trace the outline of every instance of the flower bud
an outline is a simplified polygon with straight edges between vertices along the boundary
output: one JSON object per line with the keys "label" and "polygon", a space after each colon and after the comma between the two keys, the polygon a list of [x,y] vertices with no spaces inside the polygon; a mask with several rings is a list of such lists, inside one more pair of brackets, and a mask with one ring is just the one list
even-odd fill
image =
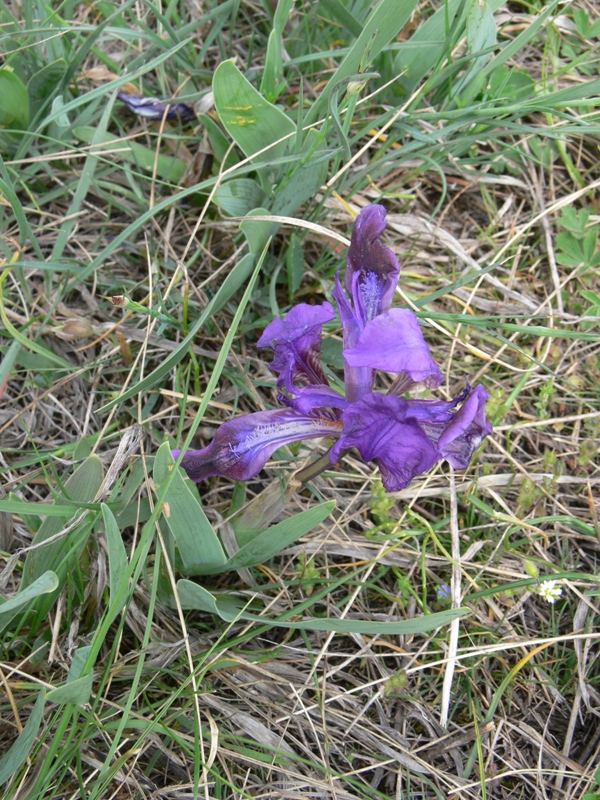
{"label": "flower bud", "polygon": [[98,335],[93,326],[87,319],[80,317],[73,317],[58,325],[53,327],[52,330],[57,337],[65,341],[75,341],[92,337]]}
{"label": "flower bud", "polygon": [[524,560],[524,566],[525,570],[530,577],[535,578],[539,577],[539,571],[537,565],[533,562],[528,560]]}

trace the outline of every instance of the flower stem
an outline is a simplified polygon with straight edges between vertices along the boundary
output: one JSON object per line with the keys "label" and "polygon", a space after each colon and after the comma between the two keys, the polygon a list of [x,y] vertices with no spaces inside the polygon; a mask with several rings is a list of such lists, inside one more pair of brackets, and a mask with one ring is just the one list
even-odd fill
{"label": "flower stem", "polygon": [[316,460],[297,472],[294,477],[303,484],[305,484],[312,480],[332,465],[329,456],[329,451]]}

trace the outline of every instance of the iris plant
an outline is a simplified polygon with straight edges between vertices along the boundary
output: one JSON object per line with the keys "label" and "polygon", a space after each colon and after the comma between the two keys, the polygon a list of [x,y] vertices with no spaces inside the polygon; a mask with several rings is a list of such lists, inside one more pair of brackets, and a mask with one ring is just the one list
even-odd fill
{"label": "iris plant", "polygon": [[[333,307],[328,301],[320,305],[297,304],[285,317],[269,323],[257,345],[275,352],[271,368],[278,376],[279,399],[283,407],[238,417],[222,424],[210,444],[202,450],[186,452],[181,462],[189,477],[197,482],[216,475],[244,482],[256,476],[279,446],[302,440],[325,437],[335,440],[321,469],[336,463],[346,451],[356,447],[364,461],[377,461],[386,490],[397,491],[407,486],[414,477],[427,471],[443,459],[459,470],[467,467],[474,451],[492,430],[485,417],[486,390],[480,384],[452,401],[406,399],[407,391],[418,385],[430,389],[438,388],[444,378],[431,356],[416,316],[410,309],[390,308],[400,272],[399,260],[379,239],[386,226],[386,211],[382,205],[370,205],[362,210],[354,225],[343,286],[338,275],[333,293],[342,323],[345,397],[331,387],[319,359],[323,325],[337,318]],[[375,369],[398,375],[386,394],[373,392]]]}

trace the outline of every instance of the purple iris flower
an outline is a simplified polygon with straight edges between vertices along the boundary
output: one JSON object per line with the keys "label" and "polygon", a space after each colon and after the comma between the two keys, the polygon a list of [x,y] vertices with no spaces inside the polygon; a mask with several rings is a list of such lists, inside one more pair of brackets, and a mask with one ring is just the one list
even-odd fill
{"label": "purple iris flower", "polygon": [[[221,425],[211,443],[200,451],[187,451],[181,462],[189,477],[197,482],[216,475],[236,480],[249,480],[257,475],[277,448],[285,444],[311,438],[325,437],[334,440],[327,463],[334,464],[346,451],[356,447],[364,460],[377,462],[385,489],[396,492],[443,459],[459,470],[467,467],[475,450],[492,430],[485,417],[485,404],[489,394],[480,384],[451,402],[407,399],[401,395],[415,385],[436,389],[443,380],[440,369],[432,359],[415,313],[408,309],[390,308],[401,268],[393,252],[379,241],[386,225],[386,211],[382,205],[371,205],[362,210],[354,226],[343,287],[338,274],[333,294],[342,321],[345,396],[331,387],[320,361],[322,326],[335,319],[335,310],[328,301],[318,306],[298,304],[283,318],[269,323],[257,345],[274,351],[271,368],[278,376],[277,383],[283,408],[240,416]],[[375,369],[398,375],[387,394],[373,392]]]}
{"label": "purple iris flower", "polygon": [[118,92],[118,98],[125,103],[132,112],[143,118],[156,121],[162,120],[166,113],[166,120],[171,121],[179,119],[183,122],[188,122],[196,119],[196,115],[192,106],[186,103],[180,102],[172,102],[138,94],[129,94],[125,92]]}

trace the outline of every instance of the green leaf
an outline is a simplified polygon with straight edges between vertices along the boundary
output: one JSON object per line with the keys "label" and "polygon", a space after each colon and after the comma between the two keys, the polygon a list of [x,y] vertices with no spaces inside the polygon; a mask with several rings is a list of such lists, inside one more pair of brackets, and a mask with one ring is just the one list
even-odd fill
{"label": "green leaf", "polygon": [[582,290],[581,294],[587,301],[595,305],[600,305],[600,295],[592,291]]}
{"label": "green leaf", "polygon": [[[495,44],[497,39],[495,22],[492,10],[487,0],[471,0],[471,2],[467,16],[466,29],[467,40],[471,54],[475,55],[479,52],[488,48]],[[473,66],[489,59],[489,55],[480,57],[474,61]]]}
{"label": "green leaf", "polygon": [[330,96],[333,89],[346,79],[356,74],[367,51],[372,62],[390,42],[394,41],[400,31],[408,21],[419,0],[381,0],[363,26],[362,32],[320,95],[307,113],[305,120],[306,124],[313,123],[322,117],[326,115]]}
{"label": "green leaf", "polygon": [[127,553],[122,538],[121,532],[114,516],[109,507],[103,503],[101,507],[107,542],[109,569],[109,590],[111,603],[114,601],[117,590],[128,568],[128,564]]}
{"label": "green leaf", "polygon": [[240,260],[227,276],[219,288],[212,301],[211,312],[213,314],[217,313],[241,287],[245,285],[253,270],[256,262],[255,254],[251,253],[247,253]]}
{"label": "green leaf", "polygon": [[269,528],[256,536],[248,543],[242,547],[227,561],[219,571],[226,571],[255,566],[265,562],[322,522],[333,510],[335,506],[335,501],[330,501],[299,513]]}
{"label": "green leaf", "polygon": [[35,114],[47,101],[57,89],[64,77],[67,69],[67,64],[65,60],[61,58],[46,65],[32,75],[27,84],[27,88],[32,112]]}
{"label": "green leaf", "polygon": [[14,339],[8,348],[2,351],[3,352],[2,359],[0,362],[0,388],[3,386],[9,375],[12,368],[20,353],[22,345]]}
{"label": "green leaf", "polygon": [[93,446],[97,439],[97,434],[92,434],[92,435],[83,437],[78,441],[73,452],[73,461],[75,462],[83,460],[91,455]]}
{"label": "green leaf", "polygon": [[186,161],[163,154],[158,154],[153,150],[133,141],[121,140],[114,135],[107,133],[99,135],[96,129],[90,126],[84,126],[74,129],[73,133],[79,140],[89,144],[94,144],[101,149],[107,147],[115,151],[110,154],[112,158],[126,160],[151,173],[156,169],[157,176],[162,180],[177,184],[181,181],[187,169]]}
{"label": "green leaf", "polygon": [[597,234],[595,230],[591,230],[582,238],[582,247],[584,263],[587,265],[591,265],[597,246]]}
{"label": "green leaf", "polygon": [[268,39],[264,70],[260,90],[263,96],[270,102],[274,102],[280,93],[285,87],[285,81],[282,80],[283,66],[282,52],[283,48],[281,36],[277,34],[275,30],[272,30]]}
{"label": "green leaf", "polygon": [[26,130],[29,122],[29,95],[26,87],[21,80],[10,67],[2,67],[0,71],[0,128],[14,128]]}
{"label": "green leaf", "polygon": [[268,152],[261,154],[261,158],[277,158],[283,156],[287,149],[292,150],[296,128],[292,120],[282,111],[264,98],[246,79],[230,59],[220,64],[213,77],[213,88],[215,104],[222,123],[228,132],[246,156],[250,157],[268,147]]}
{"label": "green leaf", "polygon": [[464,14],[464,0],[451,0],[445,3],[415,31],[408,41],[399,43],[399,49],[394,62],[394,72],[401,76],[400,81],[409,96],[423,80],[423,79],[448,53],[449,40],[447,34],[449,29],[455,22],[458,13]]}
{"label": "green leaf", "polygon": [[464,105],[483,88],[486,82],[485,76],[482,70],[493,54],[488,52],[478,56],[477,54],[494,46],[497,40],[497,32],[492,8],[487,0],[472,0],[467,13],[466,28],[466,34],[470,53],[473,59],[466,73],[458,82],[455,89],[455,95],[462,95],[461,101]]}
{"label": "green leaf", "polygon": [[535,82],[528,74],[522,71],[512,69],[510,70],[506,67],[500,67],[490,75],[489,92],[494,99],[504,99],[507,103],[515,104],[534,95],[535,91]]}
{"label": "green leaf", "polygon": [[274,236],[278,230],[279,224],[261,220],[252,221],[252,216],[269,216],[270,212],[267,209],[258,207],[249,212],[246,219],[240,223],[240,227],[248,242],[250,253],[255,256],[261,253],[270,237]]}
{"label": "green leaf", "polygon": [[228,622],[239,620],[255,622],[265,626],[301,630],[328,631],[343,633],[356,633],[364,635],[406,635],[426,632],[449,624],[455,619],[463,617],[471,613],[469,609],[463,608],[445,611],[396,622],[373,622],[368,620],[325,618],[315,618],[290,622],[285,616],[293,616],[293,610],[281,618],[272,619],[244,611],[245,606],[229,597],[216,597],[202,587],[188,580],[182,579],[177,584],[179,600],[184,609],[191,609],[213,614]]}
{"label": "green leaf", "polygon": [[274,102],[285,87],[286,83],[283,78],[283,63],[282,52],[283,48],[282,35],[293,6],[295,0],[279,0],[275,13],[272,31],[269,36],[260,91],[269,101]]}
{"label": "green leaf", "polygon": [[89,657],[93,650],[91,645],[78,647],[73,656],[67,679],[67,682],[76,680],[83,676]]}
{"label": "green leaf", "polygon": [[93,683],[93,672],[70,682],[68,681],[62,686],[57,687],[49,691],[47,697],[47,701],[62,704],[68,704],[83,705],[89,701]]}
{"label": "green leaf", "polygon": [[235,150],[217,123],[209,116],[205,114],[200,114],[199,119],[206,131],[210,145],[215,155],[216,160],[220,164],[223,171],[233,166],[239,162],[238,156]]}
{"label": "green leaf", "polygon": [[524,104],[520,109],[521,113],[528,113],[530,109],[545,109],[554,110],[572,105],[583,107],[596,107],[598,103],[597,96],[600,92],[600,79],[589,80],[557,91],[550,91],[546,94],[531,100]]}
{"label": "green leaf", "polygon": [[227,181],[218,187],[213,196],[214,203],[223,211],[231,216],[242,217],[257,207],[262,205],[265,199],[265,193],[256,181],[249,178],[238,178]]}
{"label": "green leaf", "polygon": [[0,622],[3,626],[18,610],[30,603],[41,595],[51,593],[57,588],[59,583],[58,576],[53,571],[48,571],[44,573],[26,588],[22,588],[16,595],[9,600],[5,601],[0,604]]}
{"label": "green leaf", "polygon": [[24,764],[33,748],[42,719],[45,703],[45,690],[40,690],[36,702],[23,729],[4,756],[0,760],[0,784],[6,783],[20,768]]}
{"label": "green leaf", "polygon": [[89,656],[92,651],[92,645],[77,648],[70,667],[66,682],[63,686],[57,687],[49,691],[46,698],[50,702],[83,705],[89,702],[93,683],[93,673],[90,668],[86,675],[83,674],[87,664]]}
{"label": "green leaf", "polygon": [[333,152],[320,153],[309,156],[313,144],[319,135],[316,131],[309,131],[303,146],[303,150],[306,155],[303,163],[293,169],[277,188],[272,207],[272,213],[276,215],[291,216],[307,201],[312,198],[319,190],[322,184],[326,181],[329,161],[333,156]]}
{"label": "green leaf", "polygon": [[81,507],[74,505],[60,504],[40,502],[38,503],[21,501],[12,497],[0,499],[0,511],[16,514],[22,517],[25,515],[31,515],[43,517],[60,517],[65,518],[81,511]]}
{"label": "green leaf", "polygon": [[[75,529],[44,546],[39,546],[62,531],[68,524],[70,515],[61,518],[48,516],[43,522],[36,534],[32,544],[36,547],[28,552],[23,571],[23,587],[28,586],[47,570],[52,570],[57,573],[61,587],[84,547],[96,516],[92,513],[87,515]],[[60,491],[57,498],[59,506],[64,501],[91,503],[96,496],[104,478],[102,462],[95,454],[84,461],[69,478],[65,484],[66,496]],[[51,602],[43,605],[50,608]]]}
{"label": "green leaf", "polygon": [[581,244],[579,239],[576,239],[574,235],[570,233],[560,233],[555,238],[555,242],[557,246],[569,260],[569,264],[576,266],[584,261],[584,257]]}
{"label": "green leaf", "polygon": [[562,211],[561,215],[558,220],[558,225],[562,228],[571,232],[577,238],[582,238],[585,234],[586,229],[589,219],[590,213],[585,209],[577,210],[571,207],[567,206]]}
{"label": "green leaf", "polygon": [[[276,518],[280,517],[287,503],[287,491],[280,481],[273,481],[247,503],[239,497],[239,504],[235,502],[236,498],[232,498],[229,514],[237,545],[240,549],[265,530]],[[235,486],[246,486],[240,482]]]}
{"label": "green leaf", "polygon": [[296,233],[292,233],[288,245],[286,253],[286,267],[289,301],[293,302],[294,296],[296,292],[300,287],[304,276],[305,264],[303,245],[302,241]]}
{"label": "green leaf", "polygon": [[[47,254],[43,253],[31,226],[29,222],[29,214],[25,210],[13,185],[12,177],[2,159],[0,157],[0,174],[2,178],[0,181],[0,190],[10,205],[19,228],[19,242],[22,247],[26,242],[30,242],[37,258],[40,262],[44,262],[48,258]],[[2,281],[0,277],[0,285]]]}
{"label": "green leaf", "polygon": [[182,564],[182,571],[191,575],[210,574],[220,569],[227,559],[219,540],[204,512],[197,492],[192,492],[188,481],[184,480],[181,469],[176,467],[169,445],[166,441],[159,449],[156,455],[153,474],[155,486],[157,491],[168,481],[169,485],[165,498],[164,518],[177,543]]}
{"label": "green leaf", "polygon": [[363,27],[361,23],[346,7],[341,0],[321,0],[320,4],[324,11],[335,20],[343,25],[352,36],[357,37],[361,35]]}
{"label": "green leaf", "polygon": [[71,124],[68,114],[63,110],[66,104],[62,95],[58,95],[53,99],[50,117],[59,128],[65,129],[70,128]]}

